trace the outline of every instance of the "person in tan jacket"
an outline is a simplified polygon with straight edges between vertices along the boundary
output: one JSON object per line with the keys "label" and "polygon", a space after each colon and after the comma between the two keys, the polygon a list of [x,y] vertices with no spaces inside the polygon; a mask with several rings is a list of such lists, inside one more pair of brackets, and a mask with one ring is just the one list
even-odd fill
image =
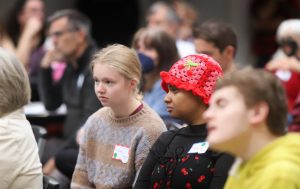
{"label": "person in tan jacket", "polygon": [[7,189],[15,189],[19,188],[26,189],[42,189],[42,172],[41,165],[38,153],[38,149],[30,123],[27,120],[23,108],[30,100],[30,86],[28,76],[23,65],[19,62],[15,56],[4,49],[0,47],[0,94],[1,98],[0,105],[0,152],[1,156],[0,161],[0,187]]}

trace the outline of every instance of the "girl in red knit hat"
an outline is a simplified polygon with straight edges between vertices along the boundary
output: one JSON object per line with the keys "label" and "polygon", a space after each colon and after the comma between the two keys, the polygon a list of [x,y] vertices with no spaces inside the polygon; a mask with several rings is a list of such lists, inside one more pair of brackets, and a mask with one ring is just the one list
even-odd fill
{"label": "girl in red knit hat", "polygon": [[201,53],[200,55],[192,55],[182,58],[174,64],[168,72],[164,71],[160,73],[162,80],[162,87],[167,93],[166,97],[164,98],[168,111],[172,117],[180,119],[188,124],[187,126],[177,130],[169,130],[161,135],[152,147],[148,156],[141,169],[136,183],[134,188],[173,188],[171,189],[196,188],[206,189],[210,188],[217,189],[222,188],[227,177],[227,173],[233,160],[232,156],[214,152],[209,149],[209,144],[205,141],[207,134],[206,122],[203,118],[203,113],[208,107],[208,102],[210,98],[217,80],[222,76],[222,70],[219,64],[210,57]]}

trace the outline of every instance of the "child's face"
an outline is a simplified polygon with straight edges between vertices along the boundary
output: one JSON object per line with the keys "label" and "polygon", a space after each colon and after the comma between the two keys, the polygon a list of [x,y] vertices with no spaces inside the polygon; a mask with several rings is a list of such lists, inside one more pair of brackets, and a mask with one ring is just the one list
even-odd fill
{"label": "child's face", "polygon": [[176,87],[169,85],[168,88],[169,90],[167,94],[164,99],[165,102],[167,106],[167,111],[169,112],[170,116],[184,121],[188,123],[189,124],[199,124],[199,117],[201,120],[202,116],[202,114],[200,118],[198,112],[204,111],[202,110],[206,108],[202,102],[199,96],[197,96],[193,95],[191,91],[186,91],[181,89],[177,89]]}
{"label": "child's face", "polygon": [[94,87],[95,92],[98,98],[102,104],[103,106],[107,106],[113,108],[117,108],[121,106],[125,102],[126,102],[133,97],[131,96],[134,95],[133,88],[130,81],[113,68],[108,65],[104,64],[97,64],[96,62],[93,69]]}
{"label": "child's face", "polygon": [[251,110],[247,109],[243,97],[236,88],[232,86],[228,86],[215,91],[210,100],[210,104],[208,109],[204,113],[204,117],[208,122],[208,135],[207,140],[212,148],[216,150],[231,152],[235,155],[243,143],[246,139],[249,132],[250,126]]}

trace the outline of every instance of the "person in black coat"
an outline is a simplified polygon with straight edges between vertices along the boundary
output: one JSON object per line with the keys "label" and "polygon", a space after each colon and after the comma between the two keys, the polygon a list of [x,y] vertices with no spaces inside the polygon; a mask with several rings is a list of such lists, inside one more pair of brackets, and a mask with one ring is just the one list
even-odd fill
{"label": "person in black coat", "polygon": [[[101,104],[98,100],[94,92],[94,83],[89,65],[93,56],[97,49],[96,45],[91,36],[91,24],[88,18],[78,11],[70,9],[63,10],[59,10],[49,17],[48,22],[48,35],[54,48],[50,48],[45,55],[41,63],[39,90],[42,100],[47,110],[56,110],[62,103],[66,104],[67,109],[67,113],[64,125],[63,133],[66,138],[75,134],[79,128],[83,125],[89,116],[101,107]],[[57,71],[54,67],[58,64],[65,64],[66,66],[59,81],[55,79],[56,71]]]}
{"label": "person in black coat", "polygon": [[202,114],[207,109],[209,100],[216,82],[222,75],[222,70],[219,64],[210,57],[201,53],[200,55],[190,55],[177,61],[168,72],[163,71],[160,75],[162,79],[162,87],[168,93],[164,99],[167,105],[168,111],[172,117],[180,119],[187,123],[188,125],[177,130],[170,130],[164,133],[160,136],[152,147],[147,158],[144,163],[134,186],[135,189],[144,188],[165,188],[180,189],[185,188],[218,189],[222,189],[226,180],[228,171],[233,161],[233,157],[223,153],[218,153],[209,149],[209,144],[205,141],[207,134],[206,121],[204,121]]}
{"label": "person in black coat", "polygon": [[[54,145],[55,153],[48,159],[44,157],[47,161],[43,168],[44,174],[51,174],[56,167],[68,177],[71,178],[77,159],[79,149],[79,145],[76,139],[77,131],[82,127],[89,116],[102,107],[94,92],[94,82],[90,68],[90,63],[94,54],[97,50],[97,46],[91,36],[91,23],[88,17],[76,10],[70,9],[65,9],[56,12],[48,18],[48,36],[53,47],[48,49],[41,63],[39,86],[39,90],[41,99],[47,110],[56,110],[61,104],[65,104],[67,108],[67,113],[63,127],[63,145],[59,144]],[[60,65],[65,64],[65,69],[62,71],[55,69],[55,65]],[[59,72],[64,73],[59,77],[57,76]],[[49,151],[54,149],[46,149]]]}

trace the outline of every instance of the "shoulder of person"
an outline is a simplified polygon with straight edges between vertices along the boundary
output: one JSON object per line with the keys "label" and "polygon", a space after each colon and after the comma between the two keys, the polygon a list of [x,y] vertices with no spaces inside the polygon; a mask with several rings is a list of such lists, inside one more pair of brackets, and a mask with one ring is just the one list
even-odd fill
{"label": "shoulder of person", "polygon": [[221,153],[213,152],[214,155],[212,155],[216,158],[215,161],[215,175],[220,175],[218,176],[227,175],[235,159],[234,157],[226,153]]}
{"label": "shoulder of person", "polygon": [[107,115],[109,112],[109,108],[107,107],[103,107],[101,108],[88,117],[87,121],[86,121],[85,125],[91,125],[95,122],[101,121],[103,117],[103,116],[107,116]]}
{"label": "shoulder of person", "polygon": [[160,116],[148,105],[144,102],[143,103],[144,106],[143,111],[145,111],[145,114],[142,116],[144,117],[142,121],[145,122],[149,123],[149,124],[154,126],[154,127],[158,126],[161,127],[163,125],[166,129],[166,126],[164,122]]}
{"label": "shoulder of person", "polygon": [[161,134],[158,139],[158,141],[164,144],[168,144],[175,136],[176,138],[176,134],[179,132],[180,132],[181,129],[178,129],[174,130],[169,130],[162,133]]}

